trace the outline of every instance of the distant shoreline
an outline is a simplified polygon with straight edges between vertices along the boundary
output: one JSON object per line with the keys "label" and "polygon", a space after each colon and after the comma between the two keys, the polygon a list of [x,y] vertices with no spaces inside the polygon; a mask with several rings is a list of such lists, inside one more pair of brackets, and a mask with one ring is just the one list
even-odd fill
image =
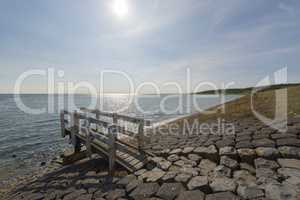
{"label": "distant shoreline", "polygon": [[280,89],[286,88],[287,87],[300,86],[300,83],[290,83],[288,84],[279,84],[267,86],[259,87],[255,87],[237,88],[224,89],[214,90],[208,90],[200,92],[194,93],[192,94],[203,95],[214,95],[218,94],[235,95],[243,95],[250,94],[252,90],[266,91]]}

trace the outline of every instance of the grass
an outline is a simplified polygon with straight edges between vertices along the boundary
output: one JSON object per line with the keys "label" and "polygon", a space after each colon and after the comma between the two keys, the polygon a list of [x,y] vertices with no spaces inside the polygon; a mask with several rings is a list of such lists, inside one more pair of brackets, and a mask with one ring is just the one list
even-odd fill
{"label": "grass", "polygon": [[[274,117],[276,108],[276,101],[275,94],[281,91],[286,91],[283,89],[287,89],[287,107],[288,115],[300,115],[300,85],[282,85],[280,86],[274,86],[271,88],[266,89],[255,94],[252,99],[254,109],[261,114],[270,118]],[[188,116],[184,118],[173,121],[167,124],[168,126],[174,123],[182,126],[184,121],[192,122],[196,119],[202,122],[210,120],[214,120],[220,118],[227,120],[241,119],[250,117],[254,117],[251,106],[251,96],[252,95],[248,94],[238,99],[228,102],[223,105],[220,105],[207,110],[208,111],[214,111],[209,114],[202,113],[198,113]],[[284,101],[286,98],[280,98],[279,101]]]}

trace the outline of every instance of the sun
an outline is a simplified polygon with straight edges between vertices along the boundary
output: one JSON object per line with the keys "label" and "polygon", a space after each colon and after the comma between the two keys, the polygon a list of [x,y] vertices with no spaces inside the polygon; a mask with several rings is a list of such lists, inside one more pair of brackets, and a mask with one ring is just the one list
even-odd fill
{"label": "sun", "polygon": [[128,14],[129,11],[128,4],[127,0],[114,0],[112,7],[113,11],[113,12],[117,17],[121,18],[125,18]]}

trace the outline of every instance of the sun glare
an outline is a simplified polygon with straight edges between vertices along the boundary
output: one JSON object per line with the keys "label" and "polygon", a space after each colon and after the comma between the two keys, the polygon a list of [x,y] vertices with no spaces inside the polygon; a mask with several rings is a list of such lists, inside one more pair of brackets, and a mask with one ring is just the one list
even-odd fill
{"label": "sun glare", "polygon": [[129,11],[128,7],[128,3],[127,0],[114,0],[113,5],[113,11],[116,16],[120,18],[123,18],[127,16]]}

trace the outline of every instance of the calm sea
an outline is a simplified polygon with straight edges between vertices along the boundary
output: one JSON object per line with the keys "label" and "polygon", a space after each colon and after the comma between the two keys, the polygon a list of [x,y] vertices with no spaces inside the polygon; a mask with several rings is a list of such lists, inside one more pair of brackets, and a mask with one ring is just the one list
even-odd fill
{"label": "calm sea", "polygon": [[[67,145],[67,140],[60,137],[59,114],[59,110],[63,108],[71,110],[75,109],[75,106],[80,107],[95,106],[91,104],[95,98],[85,95],[74,95],[74,103],[70,99],[67,95],[54,95],[50,96],[43,94],[31,94],[21,95],[20,99],[25,106],[35,109],[48,108],[48,99],[53,100],[53,105],[50,104],[51,113],[47,112],[42,114],[30,114],[25,112],[17,106],[13,95],[9,94],[0,94],[0,181],[10,177],[28,174],[32,170],[40,166],[41,162],[47,162],[54,156],[59,154]],[[117,111],[121,109],[124,114],[141,117],[151,120],[153,123],[197,112],[219,104],[221,103],[220,97],[216,96],[194,95],[143,95],[139,96],[119,95],[107,95],[100,101],[96,101],[99,108],[99,104],[104,111]],[[226,96],[226,101],[233,100],[239,96]]]}

